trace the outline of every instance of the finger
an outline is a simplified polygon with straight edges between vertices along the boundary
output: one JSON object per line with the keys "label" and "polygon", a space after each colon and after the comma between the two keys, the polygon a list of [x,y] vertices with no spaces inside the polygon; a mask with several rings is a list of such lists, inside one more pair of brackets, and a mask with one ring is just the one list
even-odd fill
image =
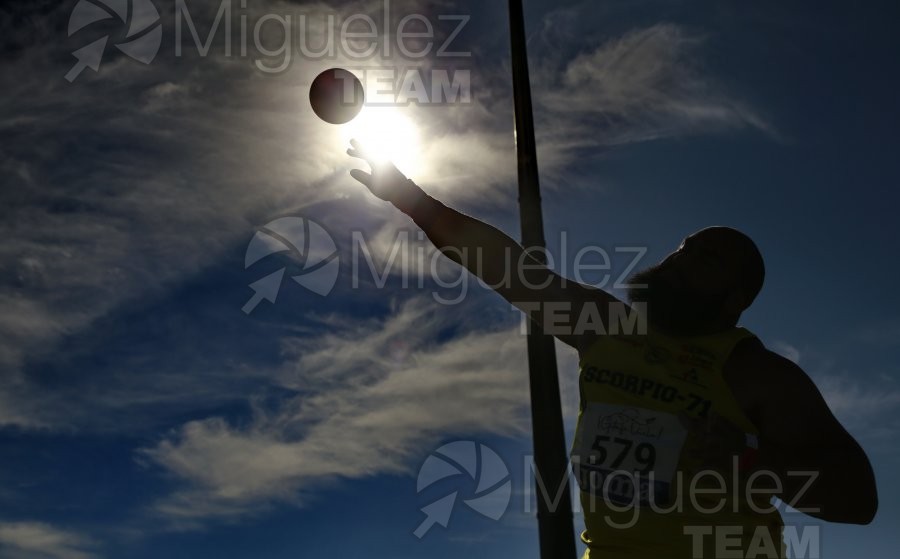
{"label": "finger", "polygon": [[346,152],[349,156],[361,159],[365,161],[372,167],[372,161],[363,153],[358,150],[350,148]]}
{"label": "finger", "polygon": [[367,187],[371,187],[372,183],[372,175],[366,172],[359,169],[353,169],[349,171],[351,176],[352,177]]}
{"label": "finger", "polygon": [[354,156],[359,157],[365,159],[371,163],[373,159],[372,155],[366,149],[359,141],[355,139],[351,139],[350,141],[352,148],[355,154]]}

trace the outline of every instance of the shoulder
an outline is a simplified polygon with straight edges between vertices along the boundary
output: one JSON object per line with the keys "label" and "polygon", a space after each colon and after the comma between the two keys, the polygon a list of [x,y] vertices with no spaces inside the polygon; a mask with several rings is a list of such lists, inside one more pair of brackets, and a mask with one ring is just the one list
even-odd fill
{"label": "shoulder", "polygon": [[757,338],[753,336],[739,341],[735,346],[724,365],[724,374],[729,375],[751,376],[761,383],[767,383],[774,382],[778,383],[789,382],[798,375],[805,375],[798,365],[792,361],[770,350]]}
{"label": "shoulder", "polygon": [[743,410],[753,421],[759,413],[761,408],[777,396],[806,390],[809,379],[799,366],[786,358],[770,350],[754,335],[739,341],[734,348],[723,366],[723,377]]}

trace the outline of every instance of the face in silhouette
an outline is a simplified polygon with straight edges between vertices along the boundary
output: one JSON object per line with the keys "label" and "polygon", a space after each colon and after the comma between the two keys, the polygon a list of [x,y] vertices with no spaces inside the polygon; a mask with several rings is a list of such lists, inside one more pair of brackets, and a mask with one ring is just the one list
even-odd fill
{"label": "face in silhouette", "polygon": [[[758,273],[762,274],[762,263],[751,240],[739,231],[724,227],[711,227],[688,236],[677,249],[658,264],[636,273],[630,278],[628,294],[631,302],[646,302],[648,319],[653,326],[669,334],[684,336],[711,333],[732,327],[755,295],[753,284]],[[758,279],[761,286],[761,274]]]}

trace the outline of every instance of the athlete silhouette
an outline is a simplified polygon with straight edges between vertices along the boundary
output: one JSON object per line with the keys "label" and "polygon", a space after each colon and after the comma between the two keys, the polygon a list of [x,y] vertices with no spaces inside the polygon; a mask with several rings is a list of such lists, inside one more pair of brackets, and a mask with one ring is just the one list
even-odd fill
{"label": "athlete silhouette", "polygon": [[[495,227],[453,210],[427,194],[390,163],[376,161],[354,140],[347,154],[367,161],[372,172],[353,169],[349,173],[377,196],[409,215],[441,252],[476,275],[540,326],[554,325],[553,335],[579,353],[580,408],[571,459],[580,488],[586,528],[580,537],[587,546],[584,558],[634,558],[785,557],[783,516],[770,503],[773,494],[796,509],[831,522],[870,524],[877,510],[877,492],[872,468],[863,450],[833,415],[814,383],[797,364],[767,349],[756,336],[736,324],[763,286],[764,262],[752,239],[729,227],[710,227],[687,236],[662,262],[629,278],[629,306],[603,290],[563,278],[528,254],[524,247]],[[623,307],[646,318],[646,328],[617,329],[610,309]],[[549,314],[563,304],[570,312]]]}

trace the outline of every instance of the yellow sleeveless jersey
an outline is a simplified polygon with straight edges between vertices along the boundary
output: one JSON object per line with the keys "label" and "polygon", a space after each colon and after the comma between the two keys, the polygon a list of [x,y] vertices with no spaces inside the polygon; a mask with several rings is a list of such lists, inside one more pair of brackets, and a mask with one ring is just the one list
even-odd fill
{"label": "yellow sleeveless jersey", "polygon": [[759,433],[742,411],[722,376],[724,362],[738,342],[754,334],[739,326],[717,334],[688,337],[669,337],[650,328],[646,334],[601,336],[582,356],[579,375],[580,403],[577,427],[571,453],[572,467],[580,488],[580,500],[586,527],[580,538],[588,547],[582,559],[706,559],[718,556],[729,557],[786,558],[781,515],[769,503],[771,496],[755,493],[752,507],[733,471],[707,471],[702,476],[696,473],[705,469],[688,451],[698,436],[679,415],[704,419],[711,412],[744,430],[750,441]]}

